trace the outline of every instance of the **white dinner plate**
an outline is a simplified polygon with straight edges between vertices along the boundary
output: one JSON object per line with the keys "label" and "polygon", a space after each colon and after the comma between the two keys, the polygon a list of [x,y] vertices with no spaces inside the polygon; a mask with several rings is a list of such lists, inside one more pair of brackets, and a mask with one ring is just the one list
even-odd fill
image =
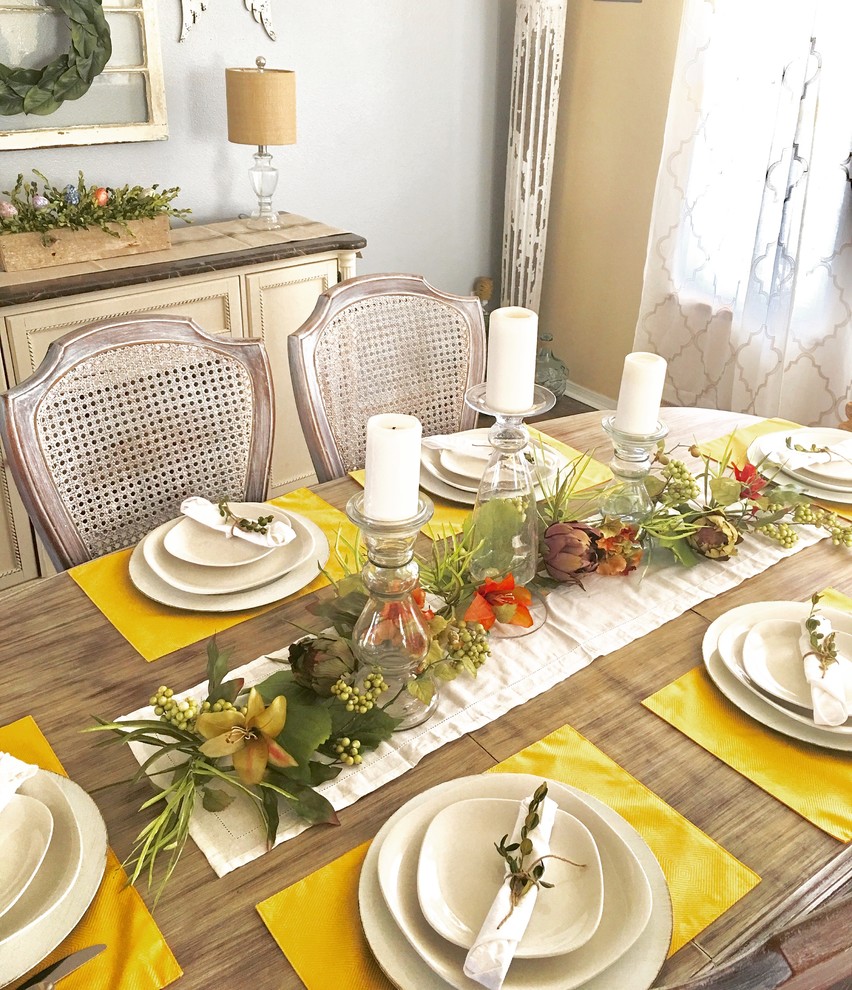
{"label": "white dinner plate", "polygon": [[[622,818],[599,801],[566,785],[548,781],[548,793],[560,807],[580,820],[592,832],[600,853],[604,878],[604,911],[599,927],[587,943],[568,955],[539,959],[515,959],[504,983],[505,990],[567,990],[581,986],[586,990],[643,990],[650,986],[668,951],[671,937],[671,904],[662,871],[644,841]],[[462,990],[475,986],[462,972],[466,950],[444,940],[425,920],[419,906],[416,889],[416,871],[422,837],[435,814],[452,802],[472,797],[502,797],[518,801],[534,792],[542,779],[531,775],[495,773],[471,776],[441,784],[412,799],[387,821],[372,843],[361,874],[359,897],[364,931],[380,965],[397,984],[407,990],[449,986]],[[618,959],[631,960],[624,966]]]}
{"label": "white dinner plate", "polygon": [[[810,606],[793,602],[763,602],[740,606],[730,610],[712,622],[705,633],[702,644],[703,658],[708,674],[722,694],[733,704],[746,714],[767,727],[790,737],[824,748],[852,752],[852,733],[848,724],[840,727],[817,726],[804,715],[799,716],[747,685],[732,667],[732,657],[722,658],[719,647],[725,644],[721,638],[728,628],[736,623],[746,630],[755,622],[767,618],[790,617],[792,606],[798,606],[807,614]],[[834,625],[836,615],[848,620],[850,616],[833,609],[823,609],[824,613],[830,616]]]}
{"label": "white dinner plate", "polygon": [[107,845],[106,827],[95,803],[77,784],[59,775],[41,771],[19,787],[19,792],[42,801],[49,809],[54,819],[54,831],[42,866],[24,896],[0,922],[0,987],[15,981],[47,956],[75,927],[96,894],[105,870]]}
{"label": "white dinner plate", "polygon": [[0,918],[15,904],[27,889],[37,872],[47,851],[53,830],[53,818],[47,806],[36,799],[16,792],[0,813]]}
{"label": "white dinner plate", "polygon": [[260,607],[281,600],[305,587],[318,575],[328,559],[330,551],[327,539],[321,529],[309,519],[299,516],[315,543],[313,556],[277,579],[260,587],[230,594],[196,594],[178,589],[164,581],[147,564],[140,543],[133,551],[129,564],[129,575],[134,586],[145,596],[162,604],[185,610],[207,612],[228,612]]}
{"label": "white dinner plate", "polygon": [[[148,534],[141,542],[144,559],[155,574],[178,590],[204,595],[232,594],[256,588],[279,578],[313,556],[315,551],[314,538],[299,516],[288,516],[286,521],[296,533],[296,538],[286,545],[273,549],[258,559],[239,567],[211,567],[190,563],[167,552],[164,547],[169,534],[182,523],[182,519],[171,520]],[[221,542],[233,542],[234,538],[229,541],[220,536]]]}
{"label": "white dinner plate", "polygon": [[[417,869],[417,895],[423,915],[437,932],[454,944],[471,948],[496,894],[505,881],[506,862],[497,852],[494,844],[502,835],[512,835],[519,808],[518,801],[498,798],[475,798],[455,803],[441,810],[428,826],[422,842]],[[546,861],[544,878],[554,888],[540,891],[529,924],[519,944],[515,958],[537,958],[568,953],[589,941],[600,921],[603,907],[603,881],[600,857],[592,834],[577,818],[560,809],[556,812],[549,853],[556,858]]]}
{"label": "white dinner plate", "polygon": [[[185,516],[180,516],[175,527],[166,534],[164,541],[166,551],[173,556],[188,563],[209,567],[239,567],[259,560],[278,548],[264,546],[238,536],[228,538],[222,533]],[[260,516],[274,515],[276,519],[289,524],[289,515],[282,510],[267,503],[242,503],[234,502],[228,504],[240,517],[256,519]]]}
{"label": "white dinner plate", "polygon": [[[481,475],[475,479],[468,478],[448,470],[441,462],[441,456],[445,451],[437,451],[423,446],[421,454],[421,466],[431,475],[450,487],[475,494],[479,489]],[[561,466],[556,454],[546,455],[545,463],[542,470],[537,471],[531,466],[535,485],[548,484],[554,477]],[[567,465],[567,459],[563,459]]]}
{"label": "white dinner plate", "polygon": [[[805,675],[800,638],[802,631],[801,622],[793,619],[767,619],[755,623],[748,632],[742,646],[742,660],[744,669],[761,688],[777,697],[806,708],[813,709],[812,693]],[[852,646],[852,635],[834,629],[838,664],[842,672],[846,693],[847,710],[852,711]]]}
{"label": "white dinner plate", "polygon": [[763,474],[777,482],[792,479],[805,494],[843,504],[852,504],[852,485],[825,473],[825,469],[834,465],[811,465],[806,472],[785,467],[783,455],[787,437],[792,437],[794,441],[803,445],[836,443],[851,436],[844,431],[825,428],[778,431],[758,437],[752,442],[747,451],[747,461],[760,466]]}
{"label": "white dinner plate", "polygon": [[[476,492],[488,463],[492,449],[488,439],[489,429],[470,431],[470,436],[483,444],[481,456],[470,456],[451,449],[443,449],[437,450],[424,445],[421,449],[421,459],[424,466],[441,480],[461,489]],[[558,469],[563,468],[569,464],[568,459],[551,447],[531,440],[529,444],[529,451],[533,459],[529,467],[538,483],[546,483],[554,477]]]}

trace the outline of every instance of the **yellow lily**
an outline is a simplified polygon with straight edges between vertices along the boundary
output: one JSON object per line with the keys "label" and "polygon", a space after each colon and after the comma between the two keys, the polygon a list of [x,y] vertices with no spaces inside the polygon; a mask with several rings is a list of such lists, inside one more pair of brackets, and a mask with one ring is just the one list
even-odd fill
{"label": "yellow lily", "polygon": [[262,780],[268,763],[281,767],[295,766],[297,761],[278,744],[275,737],[283,730],[286,720],[286,697],[277,695],[267,707],[257,689],[251,688],[245,714],[236,710],[203,713],[196,719],[196,731],[207,740],[199,749],[203,754],[212,758],[230,756],[241,780],[249,786],[258,784]]}

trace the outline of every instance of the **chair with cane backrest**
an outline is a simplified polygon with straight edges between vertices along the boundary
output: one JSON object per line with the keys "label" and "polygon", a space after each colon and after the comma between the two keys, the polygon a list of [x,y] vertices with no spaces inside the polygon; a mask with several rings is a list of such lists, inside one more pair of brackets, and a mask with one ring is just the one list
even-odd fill
{"label": "chair with cane backrest", "polygon": [[485,378],[485,327],[480,299],[441,292],[416,275],[365,275],[342,282],[321,294],[311,317],[287,341],[295,400],[306,441],[319,481],[328,481],[365,465],[366,420],[374,414],[391,412],[415,415],[421,420],[425,436],[469,429],[475,425],[476,413],[464,404],[465,391]]}
{"label": "chair with cane backrest", "polygon": [[211,336],[187,318],[154,315],[92,324],[78,329],[53,342],[35,374],[0,397],[0,429],[9,467],[35,528],[56,565],[63,569],[134,543],[158,525],[178,515],[182,499],[195,494],[212,499],[264,500],[271,461],[273,424],[272,380],[266,351],[261,341]]}

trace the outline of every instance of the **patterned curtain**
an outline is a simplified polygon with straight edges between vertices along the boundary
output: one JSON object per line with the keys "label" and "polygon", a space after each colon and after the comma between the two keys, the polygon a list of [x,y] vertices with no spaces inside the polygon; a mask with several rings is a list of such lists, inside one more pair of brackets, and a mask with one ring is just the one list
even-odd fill
{"label": "patterned curtain", "polygon": [[664,355],[670,363],[666,399],[677,405],[711,406],[767,416],[779,415],[809,425],[836,425],[852,389],[852,189],[843,166],[852,148],[852,97],[848,74],[849,43],[852,38],[852,3],[840,0],[686,0],[653,212],[635,347]]}

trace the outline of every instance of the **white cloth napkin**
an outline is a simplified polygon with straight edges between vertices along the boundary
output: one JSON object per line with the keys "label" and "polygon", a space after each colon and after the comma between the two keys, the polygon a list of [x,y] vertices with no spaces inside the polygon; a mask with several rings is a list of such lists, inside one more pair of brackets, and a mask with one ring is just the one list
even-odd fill
{"label": "white cloth napkin", "polygon": [[[830,664],[824,673],[816,656],[806,656],[811,650],[810,636],[803,619],[799,644],[804,660],[804,673],[810,687],[813,705],[814,721],[816,725],[838,726],[844,723],[848,716],[846,700],[845,680],[840,662]],[[819,632],[826,636],[832,632],[831,621],[819,614],[816,618]]]}
{"label": "white cloth napkin", "polygon": [[463,433],[448,435],[435,435],[422,438],[422,445],[430,449],[439,450],[446,450],[485,461],[489,459],[493,449],[486,435],[474,436]]}
{"label": "white cloth napkin", "polygon": [[227,538],[234,536],[264,547],[278,547],[286,545],[296,537],[295,531],[286,523],[280,520],[275,520],[266,527],[267,531],[263,534],[243,530],[224,519],[217,506],[203,497],[193,496],[185,500],[181,505],[181,513],[206,527],[219,531]]}
{"label": "white cloth napkin", "polygon": [[[797,470],[819,464],[825,464],[835,462],[847,462],[852,469],[852,438],[826,446],[828,452],[799,451],[790,449],[784,445],[768,453],[768,459],[774,463],[792,470]],[[801,446],[807,446],[803,442]]]}
{"label": "white cloth napkin", "polygon": [[15,794],[22,783],[35,775],[39,768],[19,760],[7,752],[0,752],[0,812],[4,809]]}
{"label": "white cloth napkin", "polygon": [[[519,904],[512,910],[509,884],[504,881],[497,894],[464,963],[464,974],[490,990],[500,990],[519,944],[529,924],[539,892],[538,887],[532,887],[521,899]],[[550,841],[558,804],[546,796],[539,807],[540,823],[529,835],[533,848],[524,863],[531,864],[550,852]],[[520,803],[516,823],[510,842],[520,842],[520,832],[528,812],[531,797]]]}

